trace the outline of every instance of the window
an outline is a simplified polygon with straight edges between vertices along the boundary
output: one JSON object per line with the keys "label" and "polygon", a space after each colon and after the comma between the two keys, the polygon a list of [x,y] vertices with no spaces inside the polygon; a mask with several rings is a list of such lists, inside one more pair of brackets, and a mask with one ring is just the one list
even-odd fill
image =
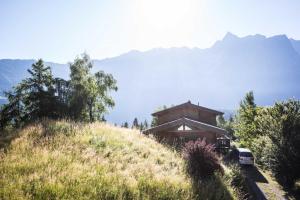
{"label": "window", "polygon": [[181,131],[192,130],[189,126],[183,125],[182,125],[176,130]]}
{"label": "window", "polygon": [[253,157],[252,153],[248,152],[241,152],[238,154],[242,157]]}

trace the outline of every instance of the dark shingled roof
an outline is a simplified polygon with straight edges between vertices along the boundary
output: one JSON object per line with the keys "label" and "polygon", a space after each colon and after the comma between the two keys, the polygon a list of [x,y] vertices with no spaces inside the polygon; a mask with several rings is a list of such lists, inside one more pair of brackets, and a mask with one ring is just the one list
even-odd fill
{"label": "dark shingled roof", "polygon": [[194,109],[198,109],[200,111],[204,111],[214,113],[216,115],[222,115],[225,113],[215,110],[211,109],[197,105],[193,104],[189,101],[188,102],[175,106],[153,113],[152,116],[158,116],[165,113],[175,110],[182,107],[192,107]]}

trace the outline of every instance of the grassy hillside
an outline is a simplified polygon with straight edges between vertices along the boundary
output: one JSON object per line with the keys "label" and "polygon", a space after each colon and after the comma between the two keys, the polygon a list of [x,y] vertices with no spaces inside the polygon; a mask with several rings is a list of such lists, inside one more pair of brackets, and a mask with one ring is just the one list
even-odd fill
{"label": "grassy hillside", "polygon": [[1,139],[2,146],[15,136],[11,143],[0,150],[0,199],[129,199],[233,199],[232,190],[222,178],[215,178],[201,188],[193,188],[192,179],[185,173],[183,160],[179,154],[148,138],[133,130],[119,128],[100,123],[88,124],[78,124],[62,121],[44,121],[44,122],[31,125],[19,131],[12,132],[9,137]]}

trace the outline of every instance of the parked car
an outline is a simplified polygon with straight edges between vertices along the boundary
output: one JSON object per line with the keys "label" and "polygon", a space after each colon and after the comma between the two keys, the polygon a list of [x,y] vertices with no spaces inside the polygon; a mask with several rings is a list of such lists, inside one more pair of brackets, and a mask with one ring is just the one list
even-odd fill
{"label": "parked car", "polygon": [[237,148],[238,156],[238,160],[239,164],[244,165],[254,165],[255,161],[254,162],[254,157],[250,150],[246,148]]}

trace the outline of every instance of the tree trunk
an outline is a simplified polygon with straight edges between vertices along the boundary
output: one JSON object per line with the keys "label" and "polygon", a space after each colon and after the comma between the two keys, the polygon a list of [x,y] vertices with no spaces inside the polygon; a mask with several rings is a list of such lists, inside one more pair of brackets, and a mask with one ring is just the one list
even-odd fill
{"label": "tree trunk", "polygon": [[92,103],[88,105],[89,107],[89,114],[90,122],[93,122],[94,121],[93,117],[92,106],[93,108],[92,104]]}

